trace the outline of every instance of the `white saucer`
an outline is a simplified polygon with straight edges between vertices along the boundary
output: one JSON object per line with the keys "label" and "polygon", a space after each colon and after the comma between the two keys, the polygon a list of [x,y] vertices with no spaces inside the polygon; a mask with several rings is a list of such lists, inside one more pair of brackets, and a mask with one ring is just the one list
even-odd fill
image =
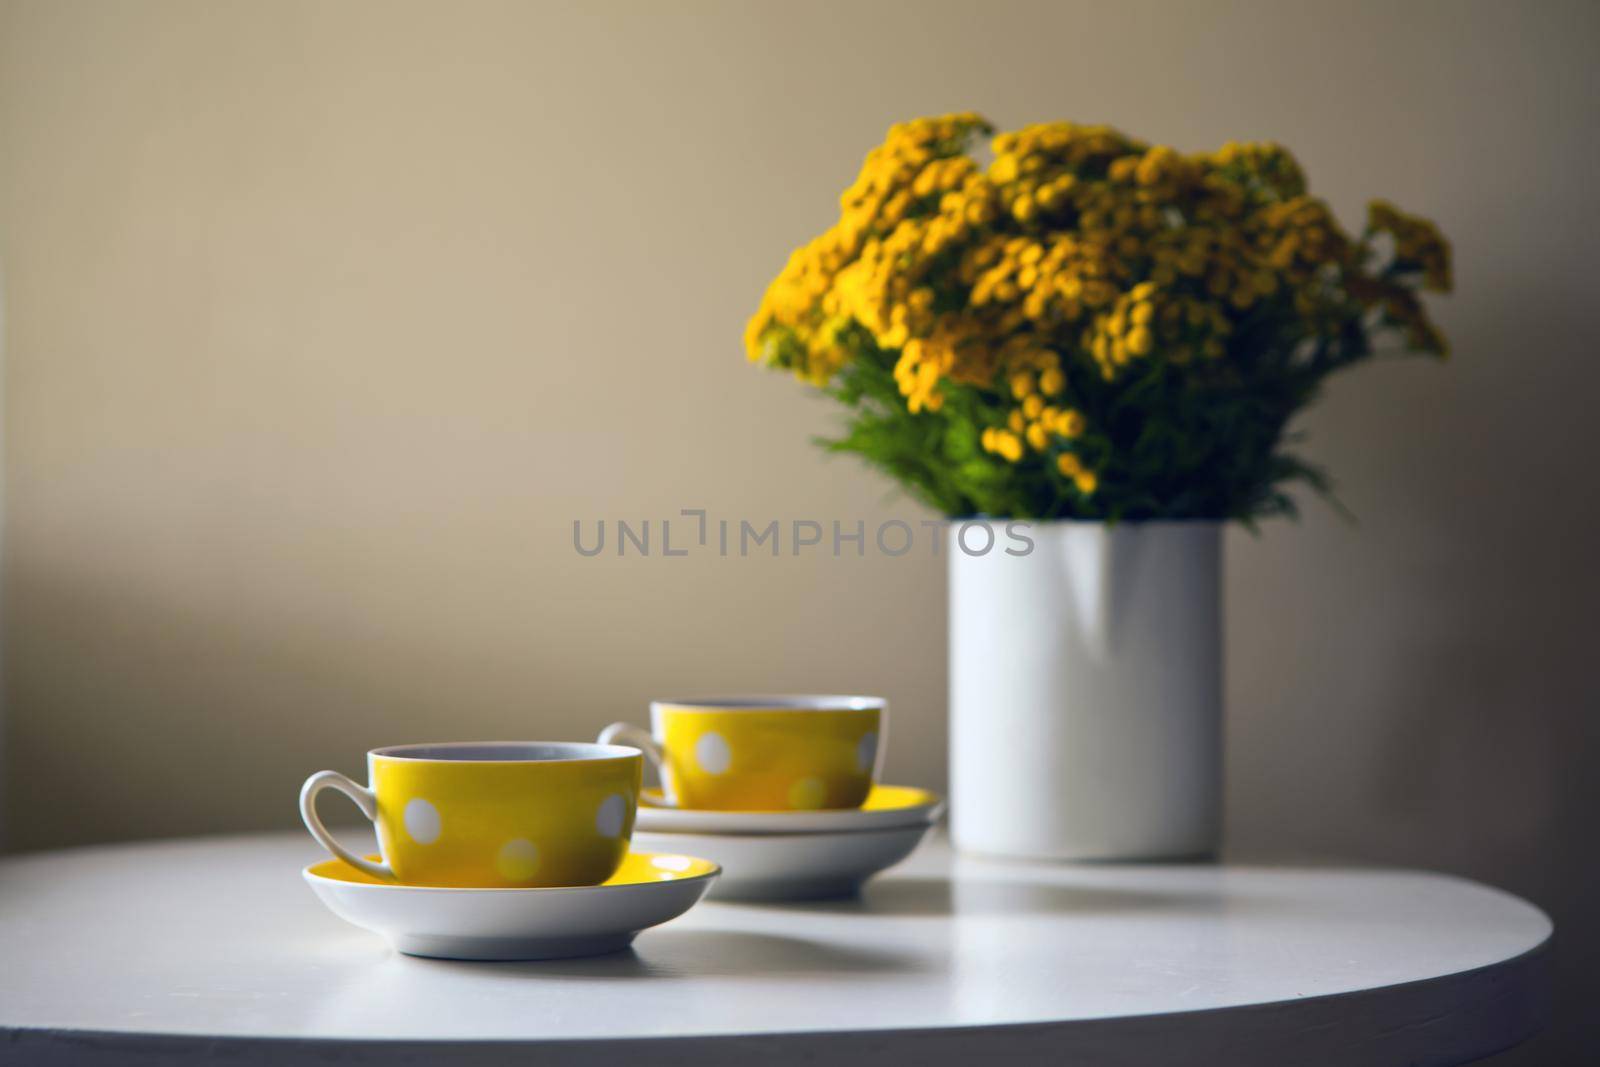
{"label": "white saucer", "polygon": [[723,874],[711,892],[713,900],[777,901],[806,900],[854,895],[871,876],[907,858],[932,828],[931,822],[918,825],[849,832],[782,834],[703,834],[635,832],[632,841],[635,847],[656,850],[682,850],[705,856],[722,866]]}
{"label": "white saucer", "polygon": [[938,794],[915,787],[875,785],[861,808],[846,809],[770,811],[717,811],[698,809],[679,809],[667,806],[660,790],[647,788],[642,795],[635,824],[636,832],[735,834],[777,834],[842,832],[925,826],[937,820],[945,804]]}
{"label": "white saucer", "polygon": [[398,952],[419,956],[479,960],[546,959],[603,954],[626,948],[640,931],[678,917],[700,900],[720,874],[716,863],[669,850],[662,854],[631,852],[611,880],[597,886],[550,888],[456,888],[408,886],[380,881],[338,860],[326,860],[306,867],[302,875],[324,904],[341,919],[384,936]]}

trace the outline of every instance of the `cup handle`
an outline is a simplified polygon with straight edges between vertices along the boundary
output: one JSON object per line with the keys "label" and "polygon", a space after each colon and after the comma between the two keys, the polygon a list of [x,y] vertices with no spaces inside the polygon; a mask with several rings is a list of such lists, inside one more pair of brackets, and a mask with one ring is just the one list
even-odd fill
{"label": "cup handle", "polygon": [[[665,771],[665,757],[659,744],[647,730],[626,722],[616,722],[603,729],[598,736],[597,744],[617,744],[638,748],[653,765],[661,785],[662,794],[667,806],[676,806],[675,800],[670,791],[669,779]],[[642,797],[640,804],[649,804]]]}
{"label": "cup handle", "polygon": [[304,823],[311,835],[331,854],[363,872],[391,882],[397,877],[386,863],[375,863],[354,853],[340,844],[324,826],[316,810],[316,798],[323,789],[332,788],[348,796],[357,806],[369,821],[376,821],[377,805],[374,793],[342,774],[331,770],[323,770],[312,775],[305,781],[299,796],[300,812]]}

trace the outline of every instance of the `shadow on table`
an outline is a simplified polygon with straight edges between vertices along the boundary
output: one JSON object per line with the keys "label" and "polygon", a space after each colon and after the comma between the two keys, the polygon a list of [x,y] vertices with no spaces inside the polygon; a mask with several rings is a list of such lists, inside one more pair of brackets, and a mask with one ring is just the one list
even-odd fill
{"label": "shadow on table", "polygon": [[1197,890],[1163,890],[1060,886],[966,879],[956,882],[940,878],[903,877],[871,883],[856,897],[834,900],[744,906],[841,914],[951,916],[963,914],[1022,914],[1037,913],[1093,915],[1137,911],[1156,911],[1173,914],[1196,915],[1218,912],[1223,907],[1220,894]]}
{"label": "shadow on table", "polygon": [[545,978],[588,979],[707,977],[759,978],[768,975],[824,974],[836,976],[855,974],[905,973],[926,968],[926,960],[894,952],[765,933],[696,928],[668,929],[650,931],[636,948],[601,956],[563,960],[499,962],[466,962],[442,960],[411,960],[416,966],[447,968],[460,967]]}

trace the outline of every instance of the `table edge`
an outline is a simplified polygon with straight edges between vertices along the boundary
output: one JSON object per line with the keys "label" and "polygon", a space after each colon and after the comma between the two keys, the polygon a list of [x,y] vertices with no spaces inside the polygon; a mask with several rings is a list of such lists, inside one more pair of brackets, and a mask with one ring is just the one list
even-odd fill
{"label": "table edge", "polygon": [[1492,1055],[1530,1039],[1548,1024],[1551,1010],[1550,952],[1553,930],[1536,946],[1514,957],[1459,972],[1384,986],[1260,1004],[1233,1005],[1188,1011],[1067,1020],[930,1027],[581,1038],[456,1040],[230,1035],[68,1029],[0,1024],[0,1049],[45,1066],[123,1062],[128,1055],[203,1056],[225,1047],[231,1063],[324,1064],[331,1051],[342,1063],[391,1062],[396,1055],[424,1060],[435,1057],[466,1065],[523,1063],[532,1052],[578,1067],[605,1067],[647,1048],[667,1064],[743,1067],[757,1048],[767,1064],[810,1063],[825,1055],[833,1067],[878,1063],[890,1052],[931,1064],[959,1062],[975,1054],[1037,1055],[1053,1061],[1068,1056],[1081,1063],[1150,1061],[1177,1067],[1225,1062],[1241,1067],[1295,1062],[1302,1067],[1346,1067],[1353,1064],[1452,1064]]}

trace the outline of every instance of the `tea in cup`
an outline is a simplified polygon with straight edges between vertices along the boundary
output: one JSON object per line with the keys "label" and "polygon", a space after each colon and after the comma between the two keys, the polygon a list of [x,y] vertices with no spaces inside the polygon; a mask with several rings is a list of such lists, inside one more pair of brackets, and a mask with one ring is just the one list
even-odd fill
{"label": "tea in cup", "polygon": [[[368,752],[369,785],[364,787],[339,772],[323,770],[307,779],[300,794],[301,815],[309,831],[332,855],[373,876],[407,885],[500,888],[598,885],[615,873],[627,853],[641,787],[642,759],[636,748],[596,744],[525,742],[406,744]],[[376,863],[342,846],[322,824],[315,807],[317,795],[330,787],[350,797],[376,828],[382,859]]]}
{"label": "tea in cup", "polygon": [[859,807],[870,792],[881,763],[887,706],[881,698],[858,696],[768,696],[687,700],[658,700],[651,703],[651,730],[616,722],[600,733],[600,742],[638,746],[657,767],[667,804],[681,808],[732,811],[772,811]]}

